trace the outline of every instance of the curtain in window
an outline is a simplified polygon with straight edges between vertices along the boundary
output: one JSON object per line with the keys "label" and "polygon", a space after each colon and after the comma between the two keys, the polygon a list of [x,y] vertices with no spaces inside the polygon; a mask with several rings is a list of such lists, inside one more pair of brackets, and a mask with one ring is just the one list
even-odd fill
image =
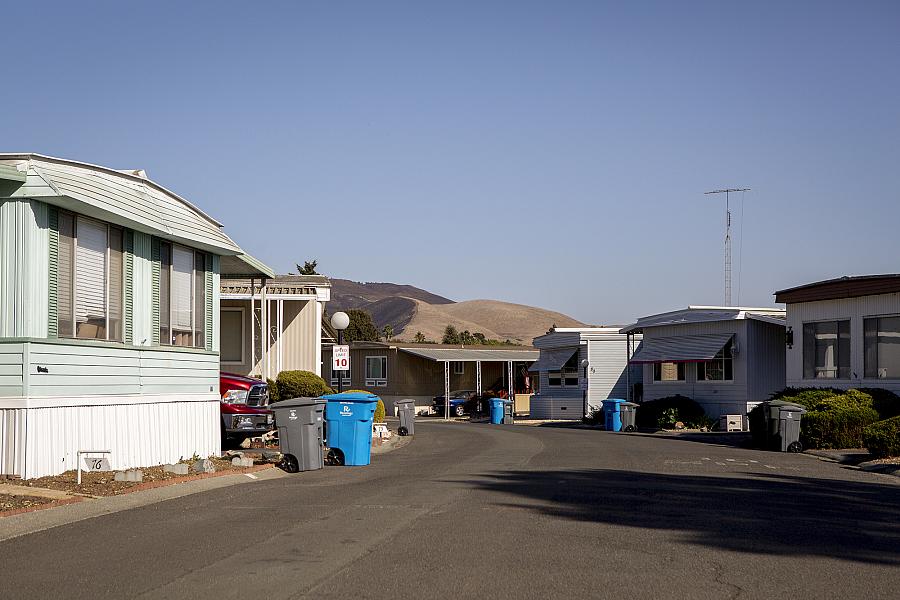
{"label": "curtain in window", "polygon": [[106,339],[106,292],[107,244],[107,225],[80,217],[77,221],[76,234],[77,238],[75,282],[75,318],[78,337]]}
{"label": "curtain in window", "polygon": [[176,330],[182,330],[190,332],[192,328],[192,292],[194,255],[192,251],[175,246],[172,249],[172,269],[171,292],[172,318],[172,327]]}
{"label": "curtain in window", "polygon": [[73,293],[75,246],[75,220],[73,215],[63,212],[59,212],[59,241],[58,272],[57,276],[58,288],[57,308],[58,312],[57,321],[59,337],[74,337],[74,314],[73,310],[74,306]]}
{"label": "curtain in window", "polygon": [[124,268],[123,243],[123,231],[116,227],[109,227],[109,296],[108,300],[109,312],[109,332],[108,339],[119,341],[123,339]]}

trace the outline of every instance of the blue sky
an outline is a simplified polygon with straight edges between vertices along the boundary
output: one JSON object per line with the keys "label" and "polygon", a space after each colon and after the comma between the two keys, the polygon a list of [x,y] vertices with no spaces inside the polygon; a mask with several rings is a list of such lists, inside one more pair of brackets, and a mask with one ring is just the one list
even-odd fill
{"label": "blue sky", "polygon": [[554,308],[590,323],[618,323],[687,305],[722,303],[723,202],[702,192],[725,186],[753,188],[735,207],[735,303],[771,306],[774,290],[837,275],[898,272],[900,216],[900,3],[807,2],[478,2],[387,2],[83,3],[4,4],[4,91],[0,98],[0,148],[38,152],[123,168],[137,168],[211,212],[243,248],[282,272],[311,257],[331,276],[413,284],[456,299],[490,298]]}

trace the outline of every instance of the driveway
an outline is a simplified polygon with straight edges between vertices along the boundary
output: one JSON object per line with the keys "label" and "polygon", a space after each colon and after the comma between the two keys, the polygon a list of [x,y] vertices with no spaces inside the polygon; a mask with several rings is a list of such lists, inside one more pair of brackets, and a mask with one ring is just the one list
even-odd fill
{"label": "driveway", "polygon": [[896,598],[900,583],[900,478],[860,472],[804,455],[783,455],[670,439],[574,429],[427,422],[417,424],[415,439],[407,447],[376,457],[369,468],[334,468],[210,491],[63,526],[2,542],[3,597],[130,598],[545,598],[550,597],[673,598]]}

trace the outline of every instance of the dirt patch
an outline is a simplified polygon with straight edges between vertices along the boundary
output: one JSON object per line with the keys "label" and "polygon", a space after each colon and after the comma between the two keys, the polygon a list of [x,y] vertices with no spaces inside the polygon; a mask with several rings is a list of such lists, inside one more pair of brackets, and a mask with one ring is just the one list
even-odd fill
{"label": "dirt patch", "polygon": [[53,502],[52,499],[46,498],[0,494],[0,513],[13,510],[26,509],[41,506]]}
{"label": "dirt patch", "polygon": [[[127,482],[115,481],[115,472],[82,472],[82,483],[77,485],[77,472],[73,470],[58,475],[22,481],[18,485],[57,490],[74,495],[95,496],[113,496],[128,492],[133,487],[150,483],[185,477],[185,476],[165,471],[161,465],[139,469],[143,472],[143,482]],[[243,472],[244,469],[233,466],[230,459],[211,458],[217,472]]]}

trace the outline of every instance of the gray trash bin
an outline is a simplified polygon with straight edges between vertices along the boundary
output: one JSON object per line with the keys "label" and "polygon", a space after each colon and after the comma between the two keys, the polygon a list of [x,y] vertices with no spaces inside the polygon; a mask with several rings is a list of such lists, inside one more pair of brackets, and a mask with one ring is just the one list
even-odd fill
{"label": "gray trash bin", "polygon": [[636,416],[636,409],[639,405],[632,402],[619,402],[620,415],[622,426],[622,431],[627,432],[632,432],[636,431],[636,426],[635,422]]}
{"label": "gray trash bin", "polygon": [[803,449],[799,440],[800,434],[800,424],[801,416],[807,411],[801,406],[781,400],[772,400],[763,403],[766,422],[766,446],[769,450],[787,452],[799,452]]}
{"label": "gray trash bin", "polygon": [[398,408],[398,415],[400,423],[398,429],[398,434],[402,436],[410,435],[414,435],[415,411],[415,401],[410,399],[397,401],[393,404]]}
{"label": "gray trash bin", "polygon": [[321,398],[295,398],[274,403],[268,406],[275,412],[275,421],[279,436],[279,443],[283,458],[281,466],[287,472],[295,472],[322,469],[324,465],[324,456],[323,452],[324,438],[323,426],[324,420],[324,412],[327,401]]}
{"label": "gray trash bin", "polygon": [[505,425],[510,425],[514,424],[514,402],[511,400],[504,400],[504,406],[503,419],[502,423]]}

